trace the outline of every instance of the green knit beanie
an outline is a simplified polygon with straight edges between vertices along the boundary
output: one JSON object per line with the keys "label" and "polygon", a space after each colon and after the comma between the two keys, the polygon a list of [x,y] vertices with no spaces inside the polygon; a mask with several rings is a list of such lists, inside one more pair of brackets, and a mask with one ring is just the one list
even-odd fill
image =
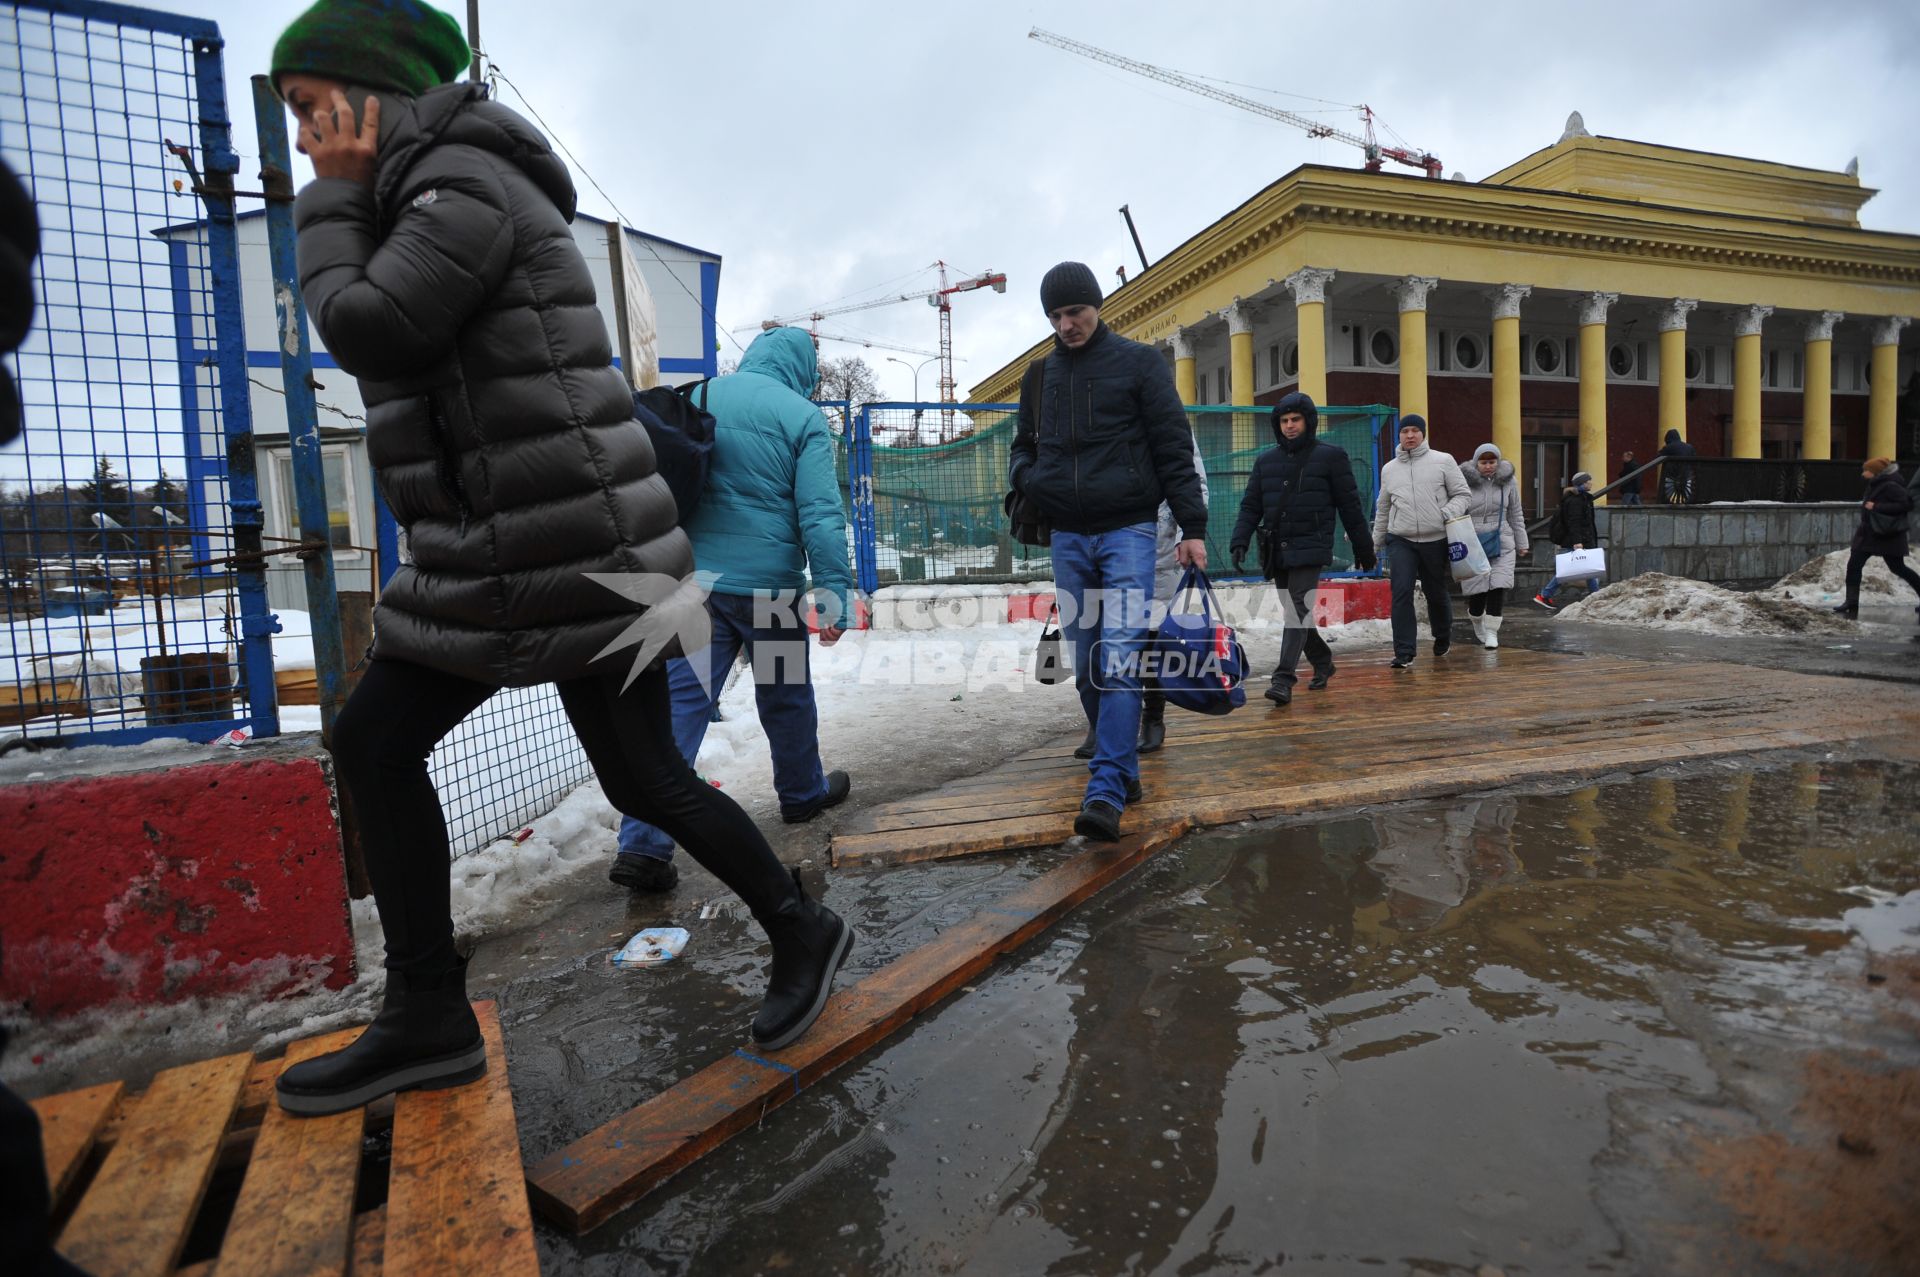
{"label": "green knit beanie", "polygon": [[458,22],[451,16],[417,0],[319,0],[291,23],[276,41],[271,60],[271,79],[277,93],[283,74],[300,73],[322,76],[354,85],[417,96],[438,85],[451,82],[470,66],[471,52]]}

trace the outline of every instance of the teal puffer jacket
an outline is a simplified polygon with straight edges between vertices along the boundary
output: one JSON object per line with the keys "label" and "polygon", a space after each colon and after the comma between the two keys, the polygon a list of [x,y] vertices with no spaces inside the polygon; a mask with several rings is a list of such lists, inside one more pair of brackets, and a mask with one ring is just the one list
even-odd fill
{"label": "teal puffer jacket", "polygon": [[736,373],[716,378],[707,389],[707,407],[716,420],[716,436],[706,487],[688,529],[699,571],[718,576],[710,588],[717,594],[746,595],[761,591],[802,591],[808,588],[807,571],[811,567],[813,587],[831,592],[839,601],[843,626],[851,627],[853,586],[842,497],[836,481],[834,444],[825,417],[807,397],[817,382],[817,355],[806,332],[782,327],[762,333],[747,350]]}

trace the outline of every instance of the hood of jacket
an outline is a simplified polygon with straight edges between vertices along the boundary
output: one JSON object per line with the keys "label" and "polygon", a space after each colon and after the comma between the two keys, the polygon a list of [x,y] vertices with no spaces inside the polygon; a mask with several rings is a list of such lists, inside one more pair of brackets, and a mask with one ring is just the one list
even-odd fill
{"label": "hood of jacket", "polygon": [[[1292,451],[1302,450],[1311,446],[1316,438],[1318,422],[1318,410],[1312,398],[1301,392],[1290,392],[1274,405],[1270,418],[1270,426],[1277,444]],[[1290,412],[1299,412],[1305,417],[1305,428],[1298,441],[1289,441],[1280,430],[1280,418]]]}
{"label": "hood of jacket", "polygon": [[738,373],[760,375],[773,379],[802,397],[810,398],[819,379],[817,353],[808,334],[799,328],[783,327],[765,331],[750,344],[737,369]]}
{"label": "hood of jacket", "polygon": [[383,208],[395,198],[419,154],[435,144],[467,145],[488,151],[513,163],[549,197],[569,223],[577,212],[577,193],[568,170],[539,129],[513,110],[488,98],[485,85],[461,82],[437,87],[416,98],[390,93],[378,94],[382,115],[375,194]]}
{"label": "hood of jacket", "polygon": [[1515,471],[1511,462],[1502,459],[1497,463],[1494,475],[1489,479],[1480,473],[1477,462],[1471,461],[1462,463],[1460,468],[1463,476],[1470,487],[1478,487],[1490,484],[1503,485],[1514,477]]}

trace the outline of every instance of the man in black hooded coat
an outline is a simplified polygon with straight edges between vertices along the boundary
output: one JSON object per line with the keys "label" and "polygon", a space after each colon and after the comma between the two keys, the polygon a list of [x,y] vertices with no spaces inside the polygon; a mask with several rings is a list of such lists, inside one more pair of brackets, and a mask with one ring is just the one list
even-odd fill
{"label": "man in black hooded coat", "polygon": [[1230,540],[1231,555],[1238,571],[1257,528],[1262,533],[1264,574],[1289,594],[1292,607],[1268,698],[1282,705],[1290,703],[1298,661],[1304,649],[1315,672],[1308,689],[1323,690],[1335,670],[1331,651],[1313,623],[1310,593],[1317,589],[1321,570],[1333,562],[1336,516],[1345,527],[1359,566],[1370,573],[1376,565],[1376,554],[1349,457],[1342,448],[1317,438],[1318,410],[1310,396],[1297,392],[1284,396],[1273,408],[1272,423],[1277,446],[1262,454],[1255,463]]}

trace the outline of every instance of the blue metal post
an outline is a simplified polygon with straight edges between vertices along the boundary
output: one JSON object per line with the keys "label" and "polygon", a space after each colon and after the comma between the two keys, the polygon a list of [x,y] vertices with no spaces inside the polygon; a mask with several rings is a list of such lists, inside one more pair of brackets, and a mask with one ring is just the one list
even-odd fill
{"label": "blue metal post", "polygon": [[251,77],[266,208],[270,266],[275,302],[277,347],[286,402],[293,481],[301,539],[322,548],[301,553],[313,644],[323,740],[330,742],[333,722],[342,701],[346,664],[313,383],[307,316],[298,286],[292,208],[293,191],[286,114],[265,75]]}
{"label": "blue metal post", "polygon": [[279,728],[270,636],[280,628],[268,605],[265,564],[260,556],[263,516],[257,482],[239,266],[233,179],[240,161],[231,145],[222,56],[224,41],[216,34],[195,36],[193,47],[207,220],[216,361],[224,432],[228,448],[229,498],[234,537],[236,588],[240,605],[242,669],[256,736],[278,735]]}
{"label": "blue metal post", "polygon": [[853,518],[857,584],[864,593],[871,594],[877,589],[876,509],[874,500],[870,405],[861,405],[852,424],[852,446],[849,452],[849,483]]}

